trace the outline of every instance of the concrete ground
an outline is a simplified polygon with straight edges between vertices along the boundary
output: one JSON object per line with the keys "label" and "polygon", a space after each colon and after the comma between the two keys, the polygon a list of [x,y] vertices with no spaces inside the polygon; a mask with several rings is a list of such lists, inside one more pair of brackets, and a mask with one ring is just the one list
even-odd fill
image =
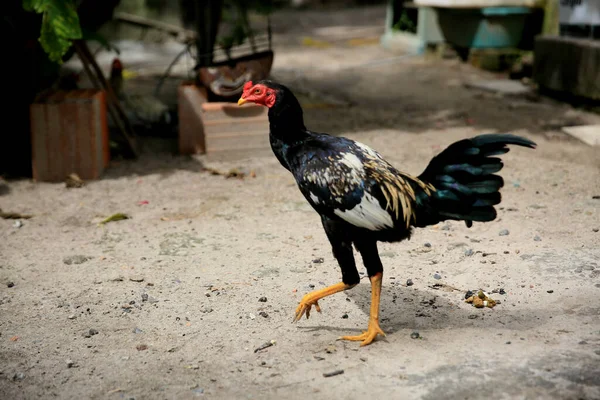
{"label": "concrete ground", "polygon": [[[304,293],[339,281],[340,273],[318,218],[296,188],[293,179],[267,150],[242,159],[207,156],[188,158],[163,154],[145,155],[139,161],[113,163],[103,179],[77,189],[25,180],[0,183],[0,209],[34,215],[31,219],[0,221],[0,397],[7,399],[56,398],[65,399],[184,399],[201,397],[219,399],[333,398],[474,399],[600,399],[600,307],[596,302],[600,289],[600,159],[596,150],[560,134],[560,126],[596,122],[598,117],[536,95],[508,97],[469,88],[464,83],[496,77],[453,61],[430,60],[383,50],[375,43],[384,10],[377,8],[326,14],[306,11],[293,17],[281,12],[273,77],[306,94],[306,122],[310,129],[344,135],[371,145],[401,170],[419,174],[433,156],[455,140],[486,132],[511,131],[538,142],[538,150],[516,148],[504,157],[505,186],[497,220],[467,229],[463,223],[445,223],[417,231],[410,242],[379,245],[385,269],[380,323],[388,335],[365,348],[335,338],[366,328],[370,291],[367,278],[353,290],[322,300],[322,313],[291,325],[294,308]],[[500,305],[479,310],[464,301],[466,291],[484,288]],[[321,28],[327,25],[358,28],[361,20],[366,27],[359,40],[350,43]],[[234,167],[257,175],[243,179],[228,179],[201,171],[205,166],[227,171]],[[99,226],[98,220],[119,211],[132,218]],[[330,38],[329,46],[316,46],[304,36]],[[397,59],[372,65],[362,64],[393,57]],[[323,376],[342,369],[343,375]],[[275,344],[257,351],[266,342]]]}

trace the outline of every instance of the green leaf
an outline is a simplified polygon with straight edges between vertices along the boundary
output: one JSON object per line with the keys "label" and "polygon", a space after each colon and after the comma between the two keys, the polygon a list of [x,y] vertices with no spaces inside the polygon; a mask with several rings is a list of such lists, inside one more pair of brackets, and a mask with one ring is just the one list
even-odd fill
{"label": "green leaf", "polygon": [[82,27],[82,39],[86,41],[93,41],[97,42],[106,50],[116,52],[119,56],[120,51],[117,47],[112,44],[102,35],[97,32],[91,31]]}
{"label": "green leaf", "polygon": [[62,58],[67,52],[71,46],[72,40],[81,39],[82,34],[78,16],[75,4],[73,0],[23,0],[23,8],[28,11],[32,11],[43,14],[41,32],[39,41],[51,60],[60,63],[62,62]]}

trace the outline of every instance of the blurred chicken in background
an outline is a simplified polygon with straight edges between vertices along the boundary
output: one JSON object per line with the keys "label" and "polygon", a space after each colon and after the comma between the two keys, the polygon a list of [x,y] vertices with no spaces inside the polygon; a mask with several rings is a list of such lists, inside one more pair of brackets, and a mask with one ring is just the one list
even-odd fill
{"label": "blurred chicken in background", "polygon": [[151,94],[141,93],[137,93],[133,85],[127,86],[124,81],[136,75],[131,72],[124,69],[122,64],[119,58],[115,58],[112,62],[109,81],[116,95],[119,99],[128,118],[133,127],[141,126],[149,131],[154,131],[170,128],[173,119],[168,106],[163,102]]}

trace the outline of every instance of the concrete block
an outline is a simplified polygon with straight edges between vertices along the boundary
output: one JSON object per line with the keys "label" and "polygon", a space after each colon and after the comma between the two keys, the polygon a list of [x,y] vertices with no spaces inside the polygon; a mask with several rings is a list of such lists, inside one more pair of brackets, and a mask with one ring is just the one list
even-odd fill
{"label": "concrete block", "polygon": [[466,83],[465,86],[473,88],[492,92],[497,93],[504,95],[523,95],[527,94],[531,92],[530,88],[519,81],[513,80],[504,79],[495,80],[475,81]]}
{"label": "concrete block", "polygon": [[562,130],[566,133],[570,135],[591,146],[600,146],[600,125],[587,125],[585,126],[581,126],[563,127]]}
{"label": "concrete block", "polygon": [[534,53],[534,64],[533,79],[543,88],[596,100],[600,100],[600,41],[554,36],[541,36],[536,38]]}

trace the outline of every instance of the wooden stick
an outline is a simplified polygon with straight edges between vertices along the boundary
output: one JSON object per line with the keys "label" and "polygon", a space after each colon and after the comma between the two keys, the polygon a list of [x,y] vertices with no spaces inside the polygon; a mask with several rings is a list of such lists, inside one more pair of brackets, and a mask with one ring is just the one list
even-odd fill
{"label": "wooden stick", "polygon": [[183,37],[185,41],[196,38],[196,32],[170,24],[150,19],[140,16],[122,12],[115,12],[113,18],[117,21],[144,28],[152,28],[169,34],[176,37]]}
{"label": "wooden stick", "polygon": [[[74,43],[75,50],[81,59],[87,74],[88,74],[98,88],[103,88],[107,94],[107,103],[111,116],[115,121],[127,141],[134,156],[138,156],[136,143],[134,135],[134,131],[124,111],[121,106],[117,97],[109,82],[105,78],[100,68],[85,42],[77,39]],[[91,72],[93,68],[94,73]]]}

